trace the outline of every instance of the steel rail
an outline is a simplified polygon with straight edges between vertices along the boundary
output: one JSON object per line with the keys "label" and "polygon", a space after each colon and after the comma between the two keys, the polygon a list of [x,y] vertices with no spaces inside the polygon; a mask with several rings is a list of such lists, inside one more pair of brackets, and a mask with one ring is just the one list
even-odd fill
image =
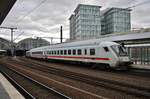
{"label": "steel rail", "polygon": [[32,95],[25,89],[13,79],[6,73],[3,71],[0,72],[4,75],[4,76],[16,89],[27,99],[37,99]]}
{"label": "steel rail", "polygon": [[[17,71],[11,68],[7,67],[5,68],[7,68],[21,76],[24,77],[33,82],[49,90],[61,97],[63,99],[72,99],[70,97],[65,95],[58,91],[45,85],[41,83],[36,80],[32,79],[32,78],[25,75],[24,74]],[[36,99],[34,98],[29,98],[30,99]],[[27,98],[27,99],[28,99],[28,98]]]}
{"label": "steel rail", "polygon": [[[57,75],[65,77],[72,79],[73,79],[84,82],[90,84],[100,86],[111,89],[123,92],[129,94],[141,97],[141,96],[143,97],[150,98],[150,90],[149,88],[145,88],[133,85],[128,84],[115,81],[113,81],[101,78],[96,78],[88,76],[89,75],[80,74],[73,72],[64,70],[51,67],[50,67],[46,65],[31,61],[33,62],[31,63],[32,62],[28,63],[31,65],[35,65],[36,64],[36,68],[32,66],[32,68],[30,65],[30,69],[31,68],[37,69],[44,72],[46,72]],[[39,67],[40,65],[40,68],[38,69],[37,67]],[[60,73],[57,73],[58,72]]]}

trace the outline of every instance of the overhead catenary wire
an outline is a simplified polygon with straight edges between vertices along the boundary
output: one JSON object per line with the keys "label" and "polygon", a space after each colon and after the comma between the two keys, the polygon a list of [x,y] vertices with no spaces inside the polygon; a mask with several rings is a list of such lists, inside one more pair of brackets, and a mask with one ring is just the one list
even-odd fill
{"label": "overhead catenary wire", "polygon": [[[28,16],[37,9],[48,0],[42,0],[40,3],[28,12],[21,18],[15,23],[17,24],[23,21],[23,19],[27,17]],[[21,32],[15,39],[14,41],[19,38],[23,33],[24,35],[24,32]]]}
{"label": "overhead catenary wire", "polygon": [[143,2],[142,2],[129,7],[128,8],[128,9],[138,7],[136,6],[140,6],[144,4],[150,3],[150,0],[148,0]]}
{"label": "overhead catenary wire", "polygon": [[21,22],[24,18],[28,16],[37,9],[48,0],[42,0],[40,3],[28,12],[20,19],[16,22],[18,23]]}
{"label": "overhead catenary wire", "polygon": [[[142,2],[141,2],[137,4],[124,8],[122,10],[116,11],[119,12],[126,10],[124,9],[131,10],[133,8],[140,6],[144,4],[150,3],[150,0]],[[133,0],[134,3],[136,0]]]}
{"label": "overhead catenary wire", "polygon": [[13,41],[17,40],[23,33],[24,35],[24,32],[21,32]]}

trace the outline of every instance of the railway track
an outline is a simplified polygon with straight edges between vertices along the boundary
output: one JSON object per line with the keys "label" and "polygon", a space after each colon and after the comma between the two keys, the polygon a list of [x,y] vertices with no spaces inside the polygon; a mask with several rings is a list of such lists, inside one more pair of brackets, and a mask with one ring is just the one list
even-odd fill
{"label": "railway track", "polygon": [[87,75],[79,74],[74,72],[62,70],[63,69],[58,69],[46,66],[47,65],[40,64],[32,61],[32,64],[31,61],[28,65],[26,64],[25,66],[29,66],[31,68],[45,72],[51,73],[52,74],[61,76],[75,80],[83,82],[89,84],[96,86],[104,87],[105,88],[114,90],[128,94],[133,95],[137,97],[148,98],[150,98],[150,89],[148,88],[136,86],[128,84],[122,83],[116,81],[112,81],[110,80],[91,77]]}
{"label": "railway track", "polygon": [[6,73],[3,71],[0,72],[6,77],[4,78],[8,78],[7,79],[19,92],[27,99],[37,99],[32,95],[25,89],[13,79]]}
{"label": "railway track", "polygon": [[[61,91],[62,92],[66,94],[68,95],[66,96],[69,96],[74,99],[109,99],[104,97],[103,96],[92,93],[85,90],[83,90],[79,88],[69,85],[65,83],[61,82],[58,81],[47,77],[42,74],[37,73],[32,71],[32,69],[23,68],[23,67],[17,64],[10,62],[9,63],[4,65],[7,67],[12,68],[23,73],[24,74],[29,76],[34,79],[35,79],[40,82],[46,84],[44,85],[50,86],[55,89],[58,90],[60,89]],[[56,98],[51,98],[54,99],[58,99]],[[55,83],[55,87],[54,85]],[[64,91],[66,92],[63,92]]]}
{"label": "railway track", "polygon": [[[23,73],[17,71],[17,70],[9,68],[10,67],[1,67],[1,71],[3,75],[4,73],[4,75],[21,93],[26,99],[34,99],[38,98],[42,99],[40,98],[45,99],[49,98],[56,99],[71,99],[71,98],[55,90],[54,89],[47,86],[35,80],[28,76],[23,74]],[[29,91],[28,91],[24,88],[21,86],[25,84],[20,83],[16,82],[19,80],[16,81],[17,76],[18,78],[22,78],[24,83],[27,83],[31,85],[27,87],[36,87],[37,90],[31,90],[34,91],[38,91],[38,93],[33,92]],[[42,95],[38,95],[36,94],[41,94],[42,93]],[[15,75],[15,79],[14,81],[14,77]],[[41,93],[39,93],[40,91]],[[39,88],[41,89],[38,89]]]}

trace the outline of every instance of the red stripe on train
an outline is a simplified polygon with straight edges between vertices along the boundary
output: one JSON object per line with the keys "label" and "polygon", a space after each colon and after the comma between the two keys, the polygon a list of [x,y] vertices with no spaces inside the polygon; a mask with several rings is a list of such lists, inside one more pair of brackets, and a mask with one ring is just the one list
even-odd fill
{"label": "red stripe on train", "polygon": [[46,58],[69,58],[82,59],[86,59],[99,60],[112,60],[109,58],[103,58],[91,57],[85,57],[73,56],[49,56]]}

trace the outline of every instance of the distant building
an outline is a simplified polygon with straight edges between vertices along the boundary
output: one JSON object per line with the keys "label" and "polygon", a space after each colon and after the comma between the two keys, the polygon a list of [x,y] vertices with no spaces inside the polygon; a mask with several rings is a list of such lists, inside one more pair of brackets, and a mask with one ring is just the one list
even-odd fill
{"label": "distant building", "polygon": [[0,49],[5,50],[10,49],[10,42],[9,41],[5,39],[0,37]]}
{"label": "distant building", "polygon": [[89,5],[87,5],[79,4],[75,10],[74,12],[69,19],[70,21],[70,39],[73,40],[82,40],[94,38],[99,37],[101,33],[101,23],[100,10],[101,6]]}
{"label": "distant building", "polygon": [[104,10],[101,15],[102,20],[101,21],[101,33],[102,35],[114,33],[126,32],[130,32],[131,28],[130,17],[130,11],[131,11],[130,9],[116,8],[109,8],[105,10]]}
{"label": "distant building", "polygon": [[43,39],[39,38],[34,39],[32,38],[28,38],[26,39],[25,39],[19,42],[18,42],[17,46],[18,44],[17,48],[23,50],[29,50],[33,48],[42,47],[40,46],[45,46],[49,45],[49,42]]}

